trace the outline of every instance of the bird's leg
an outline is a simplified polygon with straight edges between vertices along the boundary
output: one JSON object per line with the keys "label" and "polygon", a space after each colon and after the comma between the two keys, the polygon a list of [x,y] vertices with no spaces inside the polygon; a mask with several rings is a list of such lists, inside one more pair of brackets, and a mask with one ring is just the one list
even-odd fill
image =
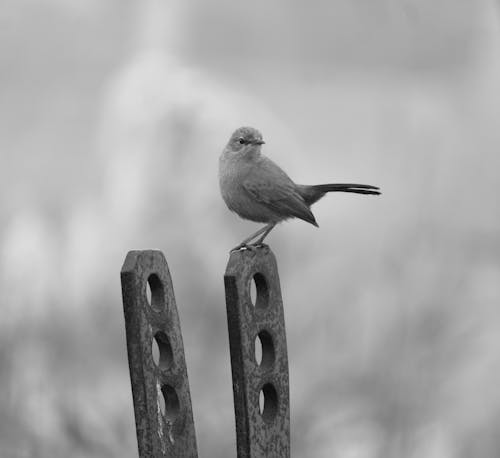
{"label": "bird's leg", "polygon": [[236,247],[231,250],[232,251],[236,251],[242,248],[244,248],[248,246],[247,244],[261,234],[264,233],[262,237],[259,239],[258,243],[252,245],[258,245],[262,243],[262,241],[266,235],[270,232],[275,225],[275,223],[269,223],[269,224],[263,227],[257,231],[247,238]]}
{"label": "bird's leg", "polygon": [[266,236],[270,233],[273,228],[275,227],[276,223],[271,223],[265,227],[265,230],[261,237],[253,244],[255,245],[261,245]]}

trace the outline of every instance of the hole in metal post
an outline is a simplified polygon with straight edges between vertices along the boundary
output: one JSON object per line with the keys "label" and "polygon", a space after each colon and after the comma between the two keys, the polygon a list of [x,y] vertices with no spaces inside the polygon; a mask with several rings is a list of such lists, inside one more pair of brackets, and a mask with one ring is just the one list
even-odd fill
{"label": "hole in metal post", "polygon": [[146,297],[149,305],[153,308],[157,310],[162,310],[164,306],[164,291],[162,282],[156,274],[151,274],[148,278],[146,286]]}
{"label": "hole in metal post", "polygon": [[152,343],[152,357],[155,364],[155,365],[159,366],[160,354],[159,346],[157,341],[156,338],[153,338]]}
{"label": "hole in metal post", "polygon": [[273,340],[270,334],[266,331],[260,331],[255,340],[255,358],[256,362],[261,368],[266,369],[270,368],[273,364],[275,359],[275,354]]}
{"label": "hole in metal post", "polygon": [[162,396],[159,396],[160,408],[163,415],[168,422],[172,423],[176,419],[179,414],[180,410],[180,402],[177,394],[175,390],[172,386],[168,385],[163,385],[161,388],[161,392]]}
{"label": "hole in metal post", "polygon": [[256,306],[255,305],[257,297],[257,293],[255,281],[253,280],[254,279],[250,280],[250,298],[252,305]]}
{"label": "hole in metal post", "polygon": [[278,397],[275,387],[270,383],[266,383],[260,391],[259,396],[259,411],[264,421],[268,423],[273,421],[276,415],[278,406]]}
{"label": "hole in metal post", "polygon": [[265,308],[268,306],[269,298],[269,292],[267,282],[264,276],[260,273],[256,273],[250,281],[249,288],[249,292],[251,303],[257,308]]}
{"label": "hole in metal post", "polygon": [[165,407],[165,399],[162,392],[160,391],[158,391],[158,402],[161,413],[164,417],[166,408]]}
{"label": "hole in metal post", "polygon": [[254,349],[255,351],[255,360],[258,366],[260,366],[262,362],[262,353],[263,351],[261,339],[258,335],[255,339]]}
{"label": "hole in metal post", "polygon": [[172,365],[173,361],[173,353],[171,345],[167,335],[164,332],[160,331],[155,334],[152,343],[152,354],[154,363],[161,369],[166,369]]}

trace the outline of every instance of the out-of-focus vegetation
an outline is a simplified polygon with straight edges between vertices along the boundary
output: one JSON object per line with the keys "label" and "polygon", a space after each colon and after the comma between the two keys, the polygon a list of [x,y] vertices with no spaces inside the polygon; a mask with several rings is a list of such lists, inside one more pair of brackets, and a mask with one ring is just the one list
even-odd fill
{"label": "out-of-focus vegetation", "polygon": [[474,2],[394,0],[301,2],[159,1],[7,0],[2,3],[0,53],[0,457],[136,457],[137,453],[118,272],[129,249],[158,248],[165,252],[172,273],[183,331],[200,455],[232,458],[236,450],[222,274],[229,249],[257,227],[230,214],[218,196],[217,158],[232,130],[246,123],[261,129],[267,142],[264,150],[300,182],[354,181],[382,186],[383,197],[330,196],[314,207],[320,230],[301,222],[286,223],[274,230],[268,240],[278,258],[286,315],[290,363],[293,455],[300,457],[357,458],[489,458],[500,455],[500,402],[496,391],[500,378],[500,214],[498,207],[500,156],[500,30],[498,5],[486,0]]}

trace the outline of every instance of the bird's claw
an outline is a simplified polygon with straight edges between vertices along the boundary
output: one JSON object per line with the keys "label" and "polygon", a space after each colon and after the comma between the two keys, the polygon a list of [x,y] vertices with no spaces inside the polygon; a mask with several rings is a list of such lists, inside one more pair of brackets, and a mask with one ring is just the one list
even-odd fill
{"label": "bird's claw", "polygon": [[255,251],[258,249],[269,249],[269,245],[262,243],[251,244],[241,243],[241,244],[237,246],[230,250],[231,252],[243,250]]}
{"label": "bird's claw", "polygon": [[256,246],[251,244],[241,243],[241,244],[237,246],[230,250],[232,252],[236,251],[245,250],[254,251],[256,248]]}

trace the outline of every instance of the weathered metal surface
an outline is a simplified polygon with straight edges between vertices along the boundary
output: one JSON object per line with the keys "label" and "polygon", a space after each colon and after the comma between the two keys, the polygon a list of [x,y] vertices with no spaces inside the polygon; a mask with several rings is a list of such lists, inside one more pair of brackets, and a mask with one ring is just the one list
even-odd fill
{"label": "weathered metal surface", "polygon": [[[193,458],[198,456],[188,380],[181,331],[172,283],[167,263],[163,254],[158,251],[131,251],[127,255],[121,271],[121,276],[129,365],[134,405],[139,454],[140,458]],[[151,293],[148,299],[148,282]]]}
{"label": "weathered metal surface", "polygon": [[[275,257],[267,246],[251,249],[231,252],[224,279],[225,286],[233,384],[234,403],[236,419],[237,447],[237,458],[286,458],[290,455],[289,373],[283,307],[277,266]],[[250,289],[252,280],[256,282],[257,298],[253,306]],[[256,340],[259,335],[260,344],[256,350]],[[266,398],[262,410],[262,397]]]}

